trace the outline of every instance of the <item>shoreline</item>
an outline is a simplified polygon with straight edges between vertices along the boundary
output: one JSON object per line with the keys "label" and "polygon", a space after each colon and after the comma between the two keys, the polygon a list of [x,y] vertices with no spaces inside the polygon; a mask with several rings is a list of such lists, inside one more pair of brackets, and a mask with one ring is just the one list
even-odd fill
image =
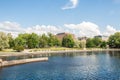
{"label": "shoreline", "polygon": [[84,50],[79,50],[75,49],[73,50],[57,50],[59,51],[46,50],[33,52],[0,52],[0,57],[3,56],[19,56],[33,54],[47,54],[51,53],[49,54],[55,53],[56,54],[63,53],[67,53],[71,52],[69,53],[78,52],[90,52],[103,51],[120,51],[120,49],[90,49],[86,50],[88,49]]}
{"label": "shoreline", "polygon": [[[2,52],[2,55],[0,51],[0,68],[10,66],[18,65],[27,63],[36,62],[41,61],[39,62],[44,61],[48,61],[48,57],[54,55],[54,54],[57,55],[67,53],[65,54],[77,53],[92,52],[100,51],[98,52],[103,51],[120,51],[120,49],[93,49],[89,50],[68,50],[54,51],[45,51],[31,52]],[[12,58],[10,61],[9,58]]]}

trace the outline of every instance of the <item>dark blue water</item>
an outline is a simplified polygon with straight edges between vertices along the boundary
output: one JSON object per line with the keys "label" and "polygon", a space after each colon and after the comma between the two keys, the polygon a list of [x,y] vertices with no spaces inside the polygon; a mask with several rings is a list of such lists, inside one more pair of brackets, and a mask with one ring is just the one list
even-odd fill
{"label": "dark blue water", "polygon": [[120,52],[91,52],[87,53],[81,53],[69,54],[65,55],[53,56],[49,57],[49,61],[45,62],[39,62],[31,63],[20,65],[8,67],[0,69],[0,80],[120,80]]}

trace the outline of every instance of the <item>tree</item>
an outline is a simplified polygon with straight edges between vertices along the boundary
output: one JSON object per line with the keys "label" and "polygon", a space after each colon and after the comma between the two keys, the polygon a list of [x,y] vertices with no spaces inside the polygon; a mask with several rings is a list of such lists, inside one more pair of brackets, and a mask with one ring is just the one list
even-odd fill
{"label": "tree", "polygon": [[12,33],[8,33],[7,35],[9,40],[9,48],[13,48],[14,46],[14,40],[11,34]]}
{"label": "tree", "polygon": [[93,37],[93,42],[95,46],[96,47],[100,47],[102,40],[101,38],[95,37],[94,39]]}
{"label": "tree", "polygon": [[29,35],[28,39],[28,43],[26,44],[28,44],[28,48],[38,48],[39,46],[39,36],[37,34],[33,33]]}
{"label": "tree", "polygon": [[86,47],[89,48],[95,48],[100,47],[102,40],[101,38],[88,38],[86,42]]}
{"label": "tree", "polygon": [[75,40],[75,46],[76,48],[80,48],[85,49],[86,47],[86,40]]}
{"label": "tree", "polygon": [[93,39],[89,38],[88,38],[86,42],[86,46],[87,48],[91,48],[95,47],[95,45],[93,41]]}
{"label": "tree", "polygon": [[108,43],[110,48],[120,48],[120,32],[118,32],[114,34],[109,37]]}
{"label": "tree", "polygon": [[23,34],[19,34],[19,38],[20,36],[24,41],[24,47],[27,48],[28,48],[28,43],[29,35],[31,34],[25,33]]}
{"label": "tree", "polygon": [[48,33],[48,46],[52,47],[53,46],[60,46],[60,42],[56,36],[50,33]]}
{"label": "tree", "polygon": [[101,48],[106,48],[107,46],[107,42],[106,41],[102,41],[100,45]]}
{"label": "tree", "polygon": [[25,41],[22,37],[18,36],[19,37],[15,38],[14,43],[14,47],[19,46],[24,46],[25,45]]}
{"label": "tree", "polygon": [[86,42],[87,41],[83,40],[81,41],[80,42],[79,47],[85,49],[86,47]]}
{"label": "tree", "polygon": [[43,33],[41,37],[40,35],[39,42],[39,47],[42,48],[43,48],[48,46],[48,37],[44,34]]}
{"label": "tree", "polygon": [[74,47],[75,43],[73,38],[72,35],[65,35],[67,36],[63,37],[62,44],[63,47],[67,47],[71,48]]}
{"label": "tree", "polygon": [[0,32],[0,50],[5,49],[3,48],[8,48],[9,46],[9,39],[7,35],[3,32]]}
{"label": "tree", "polygon": [[18,52],[24,51],[24,47],[22,46],[14,46],[16,47],[12,48]]}

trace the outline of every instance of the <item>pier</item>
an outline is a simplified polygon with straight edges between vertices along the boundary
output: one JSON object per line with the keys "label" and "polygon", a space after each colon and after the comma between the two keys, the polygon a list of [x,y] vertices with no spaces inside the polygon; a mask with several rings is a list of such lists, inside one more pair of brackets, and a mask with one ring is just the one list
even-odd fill
{"label": "pier", "polygon": [[44,57],[42,58],[37,58],[25,59],[16,60],[6,61],[2,61],[4,60],[0,59],[0,68],[10,66],[22,64],[34,62],[47,61],[48,61],[48,57]]}

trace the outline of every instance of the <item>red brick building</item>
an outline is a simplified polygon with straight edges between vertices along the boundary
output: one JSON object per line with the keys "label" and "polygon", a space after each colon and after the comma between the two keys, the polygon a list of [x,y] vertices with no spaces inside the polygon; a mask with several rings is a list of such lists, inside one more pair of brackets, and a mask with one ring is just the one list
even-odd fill
{"label": "red brick building", "polygon": [[67,35],[72,35],[73,39],[75,39],[75,35],[70,33],[67,33],[63,32],[65,33],[60,33],[56,34],[57,38],[61,41],[62,41],[63,37]]}

